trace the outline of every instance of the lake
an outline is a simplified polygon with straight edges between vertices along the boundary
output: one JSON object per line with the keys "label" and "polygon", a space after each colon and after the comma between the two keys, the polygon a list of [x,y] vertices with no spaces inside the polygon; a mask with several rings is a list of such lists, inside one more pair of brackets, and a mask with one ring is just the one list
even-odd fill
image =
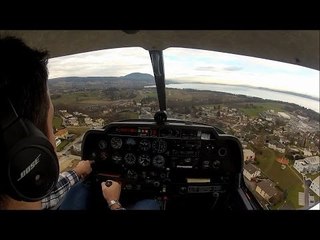
{"label": "lake", "polygon": [[254,88],[249,87],[245,86],[227,85],[217,84],[205,84],[191,83],[189,84],[170,84],[166,85],[167,88],[184,89],[206,90],[223,92],[235,94],[239,94],[248,96],[257,97],[264,99],[275,100],[292,103],[308,108],[315,111],[319,113],[319,108],[320,106],[319,101],[290,94],[278,92],[270,90]]}

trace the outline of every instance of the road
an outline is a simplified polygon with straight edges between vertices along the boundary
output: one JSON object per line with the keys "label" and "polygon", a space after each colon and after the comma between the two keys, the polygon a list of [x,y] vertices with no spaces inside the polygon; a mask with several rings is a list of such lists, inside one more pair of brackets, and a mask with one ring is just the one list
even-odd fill
{"label": "road", "polygon": [[303,173],[304,185],[304,193],[305,203],[304,207],[307,208],[309,207],[309,187],[307,183],[307,181],[305,176]]}
{"label": "road", "polygon": [[58,158],[62,157],[62,156],[66,155],[66,153],[70,150],[73,145],[74,144],[80,141],[83,135],[82,133],[82,135],[78,137],[73,141],[67,145],[65,147],[62,151],[58,152],[57,153]]}
{"label": "road", "polygon": [[76,155],[68,154],[67,156],[63,156],[59,158],[60,173],[68,169],[70,169],[74,167],[81,159],[81,157]]}
{"label": "road", "polygon": [[82,135],[78,137],[73,141],[66,146],[65,147],[62,151],[58,152],[57,153],[58,158],[59,160],[60,172],[64,171],[72,166],[75,160],[77,162],[81,160],[81,157],[76,155],[71,154],[71,151],[70,151],[73,145],[78,142],[81,141],[83,134]]}

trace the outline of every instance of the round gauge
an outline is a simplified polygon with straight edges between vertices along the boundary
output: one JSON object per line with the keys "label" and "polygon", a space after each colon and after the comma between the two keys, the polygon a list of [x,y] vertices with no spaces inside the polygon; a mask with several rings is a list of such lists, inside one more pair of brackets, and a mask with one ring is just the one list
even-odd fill
{"label": "round gauge", "polygon": [[100,159],[102,160],[106,160],[107,158],[107,153],[105,152],[101,152],[100,155]]}
{"label": "round gauge", "polygon": [[143,139],[142,141],[141,139],[139,146],[142,151],[147,151],[151,148],[151,144],[149,140],[145,139]]}
{"label": "round gauge", "polygon": [[132,146],[136,145],[136,141],[132,138],[128,138],[126,142],[127,145]]}
{"label": "round gauge", "polygon": [[107,145],[107,142],[104,140],[100,140],[98,144],[99,148],[102,150],[106,149]]}
{"label": "round gauge", "polygon": [[143,155],[140,155],[138,159],[138,163],[142,166],[145,167],[150,165],[151,160],[149,156],[145,154],[141,154]]}
{"label": "round gauge", "polygon": [[122,146],[122,139],[118,137],[112,137],[111,140],[111,147],[115,149],[120,149]]}
{"label": "round gauge", "polygon": [[132,153],[127,153],[124,157],[125,163],[129,165],[134,165],[136,161],[136,158],[134,154]]}
{"label": "round gauge", "polygon": [[129,169],[127,172],[127,177],[128,179],[137,180],[138,176],[138,173],[137,175],[136,171]]}
{"label": "round gauge", "polygon": [[118,164],[122,161],[122,157],[118,154],[114,154],[113,156],[112,154],[112,161],[117,164]]}
{"label": "round gauge", "polygon": [[161,139],[159,139],[155,140],[152,144],[152,149],[158,153],[164,153],[167,149],[167,142],[165,140]]}
{"label": "round gauge", "polygon": [[154,166],[159,168],[163,168],[165,164],[165,160],[163,156],[161,155],[156,155],[153,159],[152,163],[153,163]]}

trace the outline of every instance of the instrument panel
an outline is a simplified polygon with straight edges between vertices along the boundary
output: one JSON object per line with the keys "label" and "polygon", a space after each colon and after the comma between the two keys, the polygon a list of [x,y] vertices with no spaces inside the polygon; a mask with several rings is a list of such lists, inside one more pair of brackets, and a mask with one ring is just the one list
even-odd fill
{"label": "instrument panel", "polygon": [[180,195],[218,192],[222,193],[239,184],[242,166],[242,150],[240,142],[233,136],[217,133],[214,127],[206,125],[174,121],[159,125],[154,122],[145,120],[135,121],[114,122],[99,130],[89,130],[84,137],[82,147],[82,159],[95,160],[95,176],[101,181],[112,178],[122,179],[123,184],[123,192],[139,192],[161,194],[171,194]]}

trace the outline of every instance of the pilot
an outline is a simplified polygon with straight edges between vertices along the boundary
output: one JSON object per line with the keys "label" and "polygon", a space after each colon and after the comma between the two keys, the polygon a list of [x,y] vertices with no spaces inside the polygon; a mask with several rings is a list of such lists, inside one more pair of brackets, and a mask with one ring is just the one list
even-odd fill
{"label": "pilot", "polygon": [[[65,195],[73,185],[86,176],[92,171],[90,161],[82,161],[72,170],[60,173],[57,157],[55,151],[55,138],[52,123],[54,111],[47,86],[48,72],[47,68],[48,54],[46,51],[40,51],[29,48],[22,40],[12,37],[0,37],[0,104],[1,108],[0,125],[0,147],[1,153],[5,153],[0,161],[0,209],[49,209],[57,207]],[[38,150],[42,151],[33,162],[29,165],[20,173],[20,177],[16,182],[12,174],[8,178],[8,172],[14,171],[28,161],[24,156],[28,155],[28,151],[34,152]],[[3,112],[5,108],[11,109],[9,113]],[[17,150],[17,153],[12,155],[7,153]],[[41,140],[40,142],[32,143],[33,139]],[[35,180],[30,181],[30,177],[34,177]],[[25,138],[20,138],[19,134],[24,136]],[[37,193],[37,189],[40,191],[46,191]],[[42,174],[33,175],[39,172]],[[9,118],[13,116],[13,120]],[[47,187],[51,184],[51,188]]]}
{"label": "pilot", "polygon": [[[56,150],[55,138],[52,125],[54,110],[47,85],[48,75],[47,63],[48,59],[48,52],[30,48],[20,39],[13,37],[0,37],[0,152],[4,153],[0,162],[0,209],[16,210],[47,209],[80,209],[71,196],[83,195],[83,202],[82,206],[86,206],[87,193],[81,180],[87,177],[92,172],[91,161],[83,160],[72,170],[60,173]],[[119,202],[121,184],[115,181],[102,182],[102,192],[111,210],[124,209]],[[133,209],[158,209],[160,205],[155,205],[154,201],[148,199],[137,203]],[[76,202],[81,203],[81,199],[77,198]]]}

